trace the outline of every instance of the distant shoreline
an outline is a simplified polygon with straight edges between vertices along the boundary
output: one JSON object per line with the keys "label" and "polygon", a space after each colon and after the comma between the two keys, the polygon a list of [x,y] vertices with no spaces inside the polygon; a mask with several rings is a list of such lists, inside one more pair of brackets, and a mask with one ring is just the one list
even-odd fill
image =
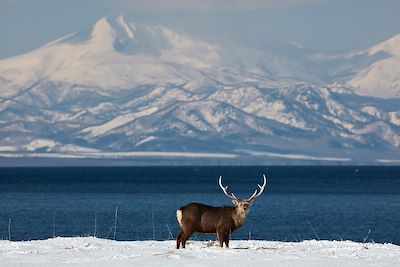
{"label": "distant shoreline", "polygon": [[114,152],[116,153],[74,154],[52,153],[0,153],[0,167],[48,167],[57,166],[61,167],[66,166],[163,166],[253,166],[274,165],[279,166],[283,165],[294,166],[300,165],[313,166],[400,166],[400,159],[376,159],[361,161],[348,158],[330,157],[321,157],[302,155],[291,155],[271,153],[256,155],[227,154],[223,153],[202,153],[180,152]]}

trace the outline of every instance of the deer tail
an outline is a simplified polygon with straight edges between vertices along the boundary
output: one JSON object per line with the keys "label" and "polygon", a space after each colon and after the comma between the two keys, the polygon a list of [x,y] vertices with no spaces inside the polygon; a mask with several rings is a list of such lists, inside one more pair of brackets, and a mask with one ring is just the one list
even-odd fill
{"label": "deer tail", "polygon": [[176,215],[179,225],[182,226],[182,216],[183,214],[181,209],[179,209],[176,211]]}

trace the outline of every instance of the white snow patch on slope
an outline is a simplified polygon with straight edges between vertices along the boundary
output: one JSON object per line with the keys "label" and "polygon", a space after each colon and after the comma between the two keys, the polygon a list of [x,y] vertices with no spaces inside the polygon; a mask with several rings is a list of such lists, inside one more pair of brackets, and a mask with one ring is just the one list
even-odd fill
{"label": "white snow patch on slope", "polygon": [[6,152],[17,151],[21,148],[14,146],[0,146],[0,152]]}
{"label": "white snow patch on slope", "polygon": [[396,112],[390,112],[388,113],[390,117],[390,122],[395,125],[398,126],[400,126],[400,111]]}
{"label": "white snow patch on slope", "polygon": [[375,107],[371,106],[366,106],[362,108],[361,107],[361,111],[368,114],[368,115],[379,118],[381,117],[379,110]]}
{"label": "white snow patch on slope", "polygon": [[103,102],[94,107],[88,108],[88,111],[93,114],[96,115],[98,115],[106,112],[113,109],[115,105],[109,102]]}
{"label": "white snow patch on slope", "polygon": [[153,136],[149,136],[142,140],[137,143],[136,144],[135,146],[137,147],[148,142],[150,142],[156,139],[157,138]]}
{"label": "white snow patch on slope", "polygon": [[121,115],[111,120],[104,124],[90,127],[84,129],[80,132],[87,134],[91,137],[96,137],[101,135],[113,129],[117,128],[133,121],[139,118],[144,116],[148,116],[158,111],[158,107],[152,107],[145,110],[134,113],[126,114]]}
{"label": "white snow patch on slope", "polygon": [[[62,153],[72,153],[72,157],[77,156],[82,156],[77,154],[82,153],[84,154],[89,153],[101,153],[101,150],[85,147],[79,146],[72,144],[62,144],[58,142],[51,140],[41,139],[37,139],[39,140],[34,140],[29,143],[30,144],[18,146],[0,146],[0,151],[2,156],[14,155],[10,157],[17,157],[31,155],[50,155],[47,157],[71,157],[65,154]],[[39,149],[45,149],[47,152],[33,152]],[[6,152],[14,152],[9,154]],[[23,152],[30,152],[27,154]],[[13,153],[18,152],[20,153]]]}
{"label": "white snow patch on slope", "polygon": [[208,266],[293,266],[322,266],[326,267],[337,266],[398,266],[400,259],[400,247],[392,244],[365,244],[348,241],[305,241],[296,243],[290,242],[264,241],[245,241],[231,240],[229,249],[218,247],[215,242],[189,241],[186,249],[175,250],[175,241],[117,241],[88,237],[75,237],[73,238],[57,238],[45,240],[16,242],[0,241],[0,259],[3,266],[53,266],[68,265],[89,267],[94,266]]}
{"label": "white snow patch on slope", "polygon": [[50,149],[53,148],[58,145],[58,143],[52,140],[42,139],[36,139],[38,140],[34,140],[26,146],[26,149],[29,151],[34,151],[41,148],[46,148]]}
{"label": "white snow patch on slope", "polygon": [[276,121],[283,124],[297,128],[307,130],[314,130],[308,127],[306,123],[302,119],[291,112],[285,105],[283,101],[279,100],[273,101],[269,101],[264,98],[258,98],[244,109],[247,113],[252,113],[260,117],[265,118]]}
{"label": "white snow patch on slope", "polygon": [[266,118],[272,120],[301,129],[309,129],[304,121],[291,113],[282,100],[274,100],[264,96],[259,90],[253,87],[242,87],[242,88],[223,90],[218,91],[211,95],[210,99],[219,101],[225,103],[227,103],[237,108],[249,113],[254,114],[262,118]]}
{"label": "white snow patch on slope", "polygon": [[352,129],[352,133],[359,135],[363,135],[371,133],[375,133],[381,137],[384,140],[396,147],[400,147],[400,137],[399,133],[390,127],[385,123],[381,121],[379,121],[374,123],[366,125],[361,128],[357,129]]}

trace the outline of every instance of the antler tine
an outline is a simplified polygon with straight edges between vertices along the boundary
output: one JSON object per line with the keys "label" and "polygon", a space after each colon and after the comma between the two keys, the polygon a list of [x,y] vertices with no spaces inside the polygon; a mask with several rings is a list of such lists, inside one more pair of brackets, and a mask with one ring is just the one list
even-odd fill
{"label": "antler tine", "polygon": [[255,190],[255,192],[247,199],[250,200],[255,197],[258,191],[259,190]]}
{"label": "antler tine", "polygon": [[232,192],[230,196],[227,192],[228,186],[223,186],[222,181],[222,176],[220,176],[219,179],[219,185],[222,190],[227,197],[234,200],[238,200],[236,196],[235,196]]}
{"label": "antler tine", "polygon": [[254,190],[256,191],[246,200],[251,201],[252,201],[263,193],[264,190],[267,183],[267,178],[264,173],[263,176],[263,184],[262,186],[258,184],[257,184],[259,188],[260,191],[258,193],[258,190]]}

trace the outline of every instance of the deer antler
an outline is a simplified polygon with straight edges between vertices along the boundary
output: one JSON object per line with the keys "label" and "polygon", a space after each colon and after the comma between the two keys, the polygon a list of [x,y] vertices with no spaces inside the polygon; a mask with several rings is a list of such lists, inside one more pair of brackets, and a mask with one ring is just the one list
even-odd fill
{"label": "deer antler", "polygon": [[219,179],[219,185],[222,190],[227,197],[233,200],[238,200],[238,199],[232,192],[230,196],[227,192],[228,186],[223,186],[222,181],[222,176],[220,176]]}
{"label": "deer antler", "polygon": [[255,192],[246,200],[249,201],[254,201],[254,199],[261,195],[263,192],[267,183],[267,178],[263,173],[263,184],[262,186],[258,184],[259,190],[261,191],[255,190]]}

